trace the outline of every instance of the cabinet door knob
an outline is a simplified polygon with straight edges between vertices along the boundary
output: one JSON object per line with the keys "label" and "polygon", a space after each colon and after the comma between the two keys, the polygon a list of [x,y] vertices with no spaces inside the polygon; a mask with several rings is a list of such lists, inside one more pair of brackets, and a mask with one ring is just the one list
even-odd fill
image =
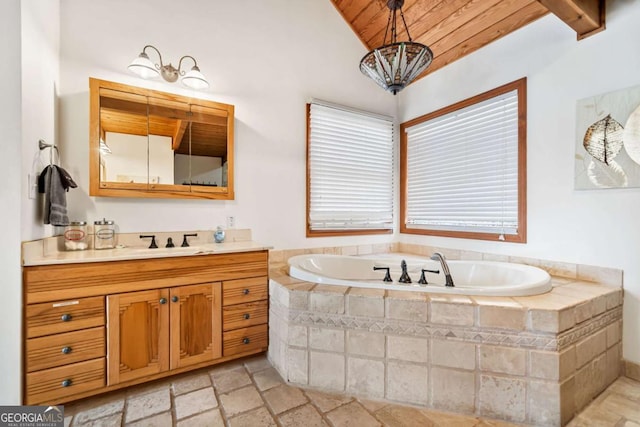
{"label": "cabinet door knob", "polygon": [[72,382],[72,380],[70,379],[67,379],[63,380],[61,384],[63,388],[64,387],[68,387],[71,386]]}
{"label": "cabinet door knob", "polygon": [[173,296],[171,299],[174,303],[179,301],[179,297],[177,296]]}
{"label": "cabinet door knob", "polygon": [[244,343],[242,344],[248,344],[250,343],[250,339],[248,338],[244,338],[242,342]]}
{"label": "cabinet door knob", "polygon": [[247,288],[246,287],[243,291],[244,296],[245,295],[248,295],[250,292],[251,291]]}
{"label": "cabinet door knob", "polygon": [[65,322],[71,321],[72,319],[72,315],[70,314],[64,314],[61,316],[61,320]]}
{"label": "cabinet door knob", "polygon": [[61,351],[63,354],[67,354],[71,353],[72,349],[72,348],[68,346],[64,346],[66,347],[63,347]]}
{"label": "cabinet door knob", "polygon": [[249,313],[245,313],[243,316],[244,319],[246,320],[250,319],[250,315]]}
{"label": "cabinet door knob", "polygon": [[167,303],[167,299],[166,298],[162,298],[159,300],[160,304],[165,304]]}

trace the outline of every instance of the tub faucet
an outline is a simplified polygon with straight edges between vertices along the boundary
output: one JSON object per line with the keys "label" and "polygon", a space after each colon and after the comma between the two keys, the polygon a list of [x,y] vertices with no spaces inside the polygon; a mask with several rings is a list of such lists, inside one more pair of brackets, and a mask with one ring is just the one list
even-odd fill
{"label": "tub faucet", "polygon": [[454,287],[454,285],[452,277],[447,263],[444,255],[438,252],[436,252],[429,258],[432,260],[439,261],[441,265],[444,275],[445,273],[446,286],[449,287]]}
{"label": "tub faucet", "polygon": [[380,267],[374,266],[373,269],[374,271],[379,270],[386,270],[386,272],[385,276],[383,280],[385,282],[392,282],[392,279],[390,275],[390,268],[388,267]]}
{"label": "tub faucet", "polygon": [[407,264],[405,260],[401,260],[401,266],[402,272],[401,276],[398,280],[399,283],[412,283],[411,279],[408,274],[407,269]]}

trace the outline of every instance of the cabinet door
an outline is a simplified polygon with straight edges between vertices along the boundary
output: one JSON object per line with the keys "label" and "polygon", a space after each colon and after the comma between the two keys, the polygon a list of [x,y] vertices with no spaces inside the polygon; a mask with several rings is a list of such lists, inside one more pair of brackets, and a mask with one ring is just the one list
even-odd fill
{"label": "cabinet door", "polygon": [[213,360],[221,357],[222,353],[221,346],[221,283],[211,283],[171,288],[171,369],[179,368]]}
{"label": "cabinet door", "polygon": [[168,301],[169,293],[168,289],[153,290],[112,295],[107,297],[108,313],[107,321],[108,329],[108,386],[158,373],[169,369],[169,306]]}

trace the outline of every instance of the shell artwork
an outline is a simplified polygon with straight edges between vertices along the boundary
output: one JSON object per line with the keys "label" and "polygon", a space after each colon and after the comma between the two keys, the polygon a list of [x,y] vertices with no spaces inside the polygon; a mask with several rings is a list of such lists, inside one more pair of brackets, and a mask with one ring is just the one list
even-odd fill
{"label": "shell artwork", "polygon": [[635,163],[640,164],[640,106],[638,106],[630,115],[626,122],[623,137],[625,150],[629,156]]}
{"label": "shell artwork", "polygon": [[596,159],[610,166],[612,160],[614,159],[623,147],[623,127],[609,115],[604,118],[592,124],[586,131],[583,141],[583,146],[588,153]]}
{"label": "shell artwork", "polygon": [[598,188],[611,188],[628,187],[628,179],[626,174],[620,165],[612,159],[608,166],[598,161],[591,160],[587,170],[587,174],[590,181]]}

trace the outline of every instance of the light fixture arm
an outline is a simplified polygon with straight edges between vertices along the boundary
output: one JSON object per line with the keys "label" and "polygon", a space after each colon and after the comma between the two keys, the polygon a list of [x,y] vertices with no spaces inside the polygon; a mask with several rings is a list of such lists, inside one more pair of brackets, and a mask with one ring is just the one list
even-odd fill
{"label": "light fixture arm", "polygon": [[147,48],[151,48],[151,49],[155,50],[159,57],[160,64],[154,64],[157,69],[160,70],[162,69],[163,65],[162,57],[160,52],[157,48],[152,45],[147,45],[145,46],[144,47],[142,53],[146,55],[146,52],[145,52]]}
{"label": "light fixture arm", "polygon": [[178,67],[178,71],[182,77],[183,76],[185,75],[185,71],[183,69],[182,71],[181,65],[184,59],[186,58],[190,58],[194,63],[194,68],[199,71],[199,66],[198,68],[197,62],[195,58],[189,55],[184,55],[186,56],[181,57],[179,61]]}

